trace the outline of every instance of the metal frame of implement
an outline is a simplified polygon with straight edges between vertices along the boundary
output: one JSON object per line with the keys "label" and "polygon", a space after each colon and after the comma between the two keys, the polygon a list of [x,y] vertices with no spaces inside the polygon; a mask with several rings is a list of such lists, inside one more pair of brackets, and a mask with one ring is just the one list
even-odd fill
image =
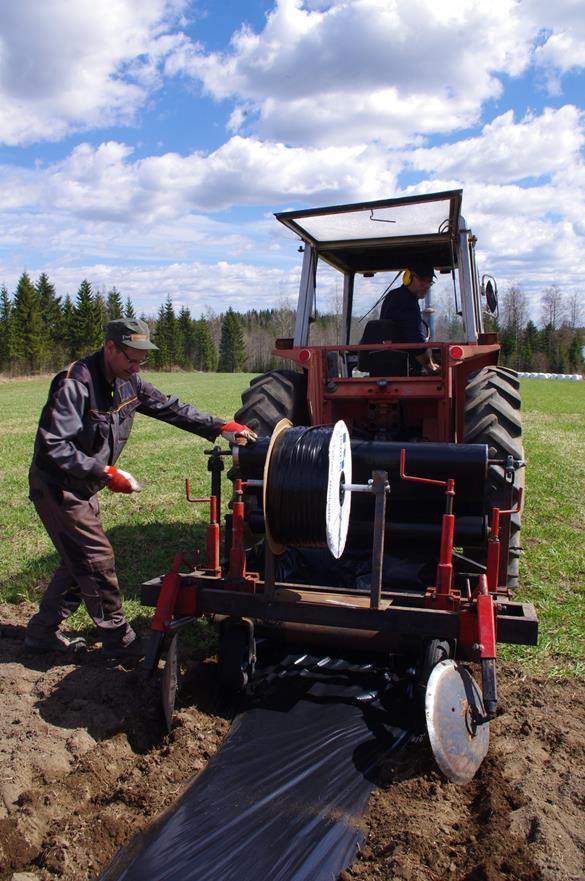
{"label": "metal frame of implement", "polygon": [[[207,566],[194,566],[177,553],[170,573],[142,584],[141,600],[144,605],[157,606],[152,622],[153,638],[145,666],[151,673],[157,665],[163,636],[202,616],[222,616],[249,619],[257,626],[267,626],[278,635],[327,639],[340,635],[346,646],[381,651],[404,652],[429,639],[444,639],[457,643],[457,656],[481,662],[483,694],[487,719],[495,715],[497,699],[495,667],[496,643],[537,645],[538,622],[533,604],[512,601],[507,587],[498,584],[500,568],[500,519],[511,511],[492,510],[486,570],[466,597],[453,583],[453,548],[455,483],[407,475],[404,449],[401,454],[400,479],[443,485],[445,490],[445,512],[442,519],[440,553],[435,582],[423,592],[382,590],[385,514],[389,489],[386,471],[374,471],[368,485],[350,489],[375,494],[371,592],[348,592],[338,588],[274,581],[274,556],[266,542],[265,575],[247,571],[244,537],[245,512],[243,499],[244,481],[235,480],[229,563],[222,571],[220,563],[220,529],[217,516],[220,499],[221,455],[226,455],[216,447],[211,454],[212,496],[192,499],[188,480],[185,491],[189,502],[210,504],[210,516],[207,531]],[[186,566],[191,570],[183,574],[180,569]]]}

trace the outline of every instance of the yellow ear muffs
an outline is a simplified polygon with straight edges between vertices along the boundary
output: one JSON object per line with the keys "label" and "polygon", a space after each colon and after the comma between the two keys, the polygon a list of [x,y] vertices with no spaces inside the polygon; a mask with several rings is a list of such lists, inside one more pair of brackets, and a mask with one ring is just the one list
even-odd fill
{"label": "yellow ear muffs", "polygon": [[413,278],[413,274],[412,274],[411,270],[408,269],[404,272],[402,282],[403,280],[403,285],[408,287],[412,282]]}

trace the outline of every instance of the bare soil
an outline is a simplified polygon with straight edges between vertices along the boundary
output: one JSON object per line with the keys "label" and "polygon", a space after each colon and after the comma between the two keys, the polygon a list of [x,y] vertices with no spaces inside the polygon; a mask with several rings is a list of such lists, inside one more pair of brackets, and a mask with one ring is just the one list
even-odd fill
{"label": "bare soil", "polygon": [[[196,664],[181,697],[172,734],[166,736],[160,713],[138,670],[105,664],[97,649],[75,656],[34,656],[23,652],[24,625],[34,610],[31,605],[0,605],[0,881],[88,881],[95,878],[119,848],[176,799],[192,776],[208,762],[229,728],[229,720],[222,714],[213,660]],[[446,782],[436,769],[426,745],[412,746],[384,767],[366,818],[367,840],[354,864],[343,873],[341,881],[501,881],[581,881],[585,876],[584,682],[554,681],[527,676],[519,666],[500,665],[500,715],[491,725],[490,751],[475,779],[463,788]]]}

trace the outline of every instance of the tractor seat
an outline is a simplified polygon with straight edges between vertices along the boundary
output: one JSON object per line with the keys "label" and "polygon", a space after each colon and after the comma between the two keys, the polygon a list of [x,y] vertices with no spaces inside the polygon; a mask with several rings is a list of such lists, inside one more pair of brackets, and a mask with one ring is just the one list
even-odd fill
{"label": "tractor seat", "polygon": [[[409,357],[407,351],[364,351],[359,352],[358,359],[358,369],[372,376],[404,376],[409,375]],[[360,345],[371,344],[380,344],[386,342],[402,342],[399,325],[394,320],[388,319],[370,320],[365,326]]]}

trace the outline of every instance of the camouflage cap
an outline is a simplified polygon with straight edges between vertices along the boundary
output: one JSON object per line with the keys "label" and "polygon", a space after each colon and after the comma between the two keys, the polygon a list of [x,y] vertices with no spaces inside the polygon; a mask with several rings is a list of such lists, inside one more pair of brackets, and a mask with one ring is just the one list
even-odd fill
{"label": "camouflage cap", "polygon": [[107,324],[105,337],[106,341],[111,340],[119,345],[123,345],[132,348],[143,350],[156,350],[159,348],[150,341],[150,330],[147,323],[139,319],[119,319],[111,321]]}

